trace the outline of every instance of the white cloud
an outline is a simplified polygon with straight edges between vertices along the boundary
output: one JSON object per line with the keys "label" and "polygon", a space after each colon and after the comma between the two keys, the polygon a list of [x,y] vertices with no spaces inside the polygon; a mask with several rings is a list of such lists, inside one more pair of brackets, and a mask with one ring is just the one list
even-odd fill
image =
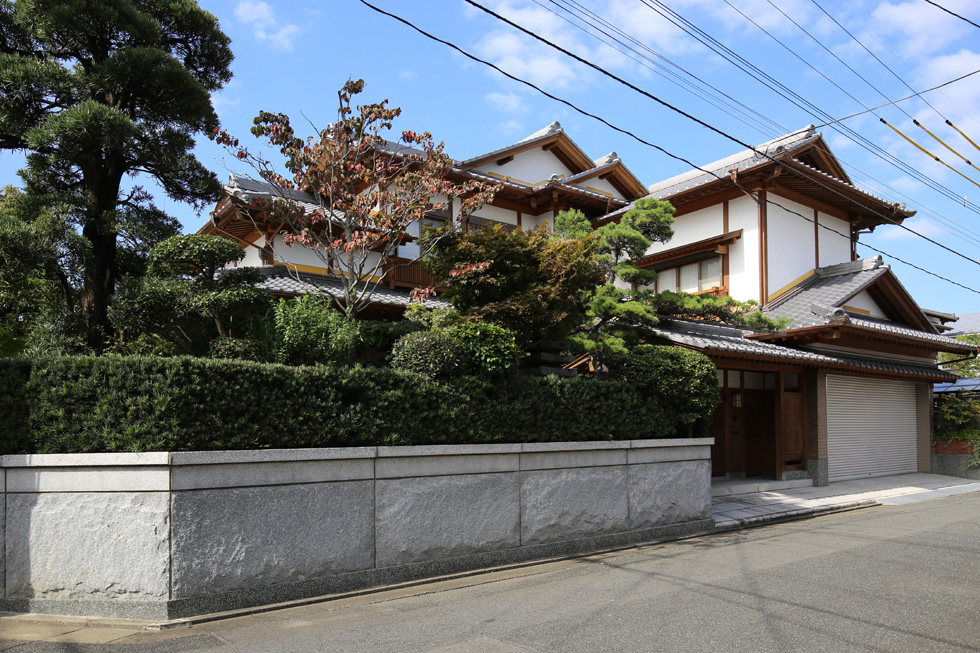
{"label": "white cloud", "polygon": [[[874,29],[887,35],[892,42],[899,47],[904,56],[911,57],[926,55],[941,51],[966,34],[970,26],[966,23],[935,7],[917,0],[897,3],[883,2],[872,12]],[[956,12],[961,6],[964,11],[973,0],[944,0],[944,5]]]}
{"label": "white cloud", "polygon": [[497,109],[506,113],[517,113],[525,110],[525,106],[521,97],[515,93],[509,93],[491,92],[485,96],[486,101]]}
{"label": "white cloud", "polygon": [[290,23],[283,24],[276,15],[272,7],[265,2],[252,0],[241,0],[235,8],[235,15],[238,20],[252,27],[253,34],[258,40],[267,42],[276,49],[293,50],[293,41],[300,31],[299,27]]}
{"label": "white cloud", "polygon": [[416,71],[412,70],[403,70],[399,72],[399,77],[404,80],[412,80],[417,79],[419,75]]}
{"label": "white cloud", "polygon": [[514,136],[515,134],[522,133],[524,129],[522,123],[515,120],[511,120],[499,125],[499,130],[507,136]]}
{"label": "white cloud", "polygon": [[[914,217],[904,221],[903,225],[922,235],[935,239],[939,239],[950,234],[947,230],[934,222],[922,217]],[[877,241],[912,241],[921,237],[908,230],[895,226],[881,226],[874,233]]]}

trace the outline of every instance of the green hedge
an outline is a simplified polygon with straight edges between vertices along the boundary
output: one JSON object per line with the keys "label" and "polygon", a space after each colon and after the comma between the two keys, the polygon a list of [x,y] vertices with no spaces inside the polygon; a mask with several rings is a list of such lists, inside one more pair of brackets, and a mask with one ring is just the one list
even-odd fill
{"label": "green hedge", "polygon": [[511,442],[608,440],[688,436],[691,419],[680,416],[673,406],[627,382],[510,376],[491,380],[463,377],[450,384],[431,381],[417,374],[382,368],[300,367],[213,359],[105,356],[101,357],[60,357],[32,360],[0,358],[0,453],[47,453],[238,449]]}

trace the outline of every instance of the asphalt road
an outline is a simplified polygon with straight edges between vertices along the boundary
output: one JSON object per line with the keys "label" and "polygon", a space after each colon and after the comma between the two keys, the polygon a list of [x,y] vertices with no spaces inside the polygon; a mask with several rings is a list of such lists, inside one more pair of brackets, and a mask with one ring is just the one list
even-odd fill
{"label": "asphalt road", "polygon": [[391,651],[515,652],[520,651],[980,651],[980,492],[904,505],[876,507],[791,523],[638,548],[298,608],[198,625],[184,630],[139,634],[111,646],[20,644],[10,651],[127,651],[152,652],[197,650],[238,652]]}

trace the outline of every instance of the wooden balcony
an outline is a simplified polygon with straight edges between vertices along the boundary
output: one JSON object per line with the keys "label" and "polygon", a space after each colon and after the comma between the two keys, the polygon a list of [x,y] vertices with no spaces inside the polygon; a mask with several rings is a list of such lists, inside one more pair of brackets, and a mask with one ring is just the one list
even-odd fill
{"label": "wooden balcony", "polygon": [[441,289],[436,278],[423,270],[419,262],[404,258],[392,257],[386,263],[384,270],[383,277],[390,289],[424,287],[436,286],[437,290]]}

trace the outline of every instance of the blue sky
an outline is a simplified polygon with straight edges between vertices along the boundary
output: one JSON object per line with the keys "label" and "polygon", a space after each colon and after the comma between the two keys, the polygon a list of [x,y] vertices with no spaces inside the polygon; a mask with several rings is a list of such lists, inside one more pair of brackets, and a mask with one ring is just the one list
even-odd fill
{"label": "blue sky", "polygon": [[[687,166],[457,54],[355,0],[292,3],[281,0],[206,0],[200,4],[219,18],[235,53],[233,81],[213,99],[224,127],[247,142],[251,118],[260,110],[286,112],[302,132],[305,118],[321,127],[336,117],[336,91],[349,77],[366,79],[365,101],[387,100],[404,110],[396,129],[426,130],[445,142],[449,155],[462,159],[512,143],[557,119],[593,159],[615,150],[643,183],[650,184],[688,170]],[[980,68],[980,30],[921,0],[664,0],[670,8],[836,119],[910,95],[909,85],[918,92]],[[745,142],[761,143],[779,133],[825,122],[823,116],[780,97],[671,24],[652,9],[656,0],[595,0],[580,3],[543,0],[487,0],[481,3]],[[980,260],[980,216],[962,202],[980,203],[980,186],[919,153],[878,119],[882,117],[968,177],[980,183],[980,173],[912,124],[912,117],[980,166],[980,152],[943,122],[948,119],[980,144],[980,74],[925,95],[931,106],[916,98],[844,121],[844,125],[948,189],[954,201],[871,153],[832,126],[820,130],[859,186],[889,200],[903,202],[920,211],[907,225],[973,259]],[[734,143],[536,42],[460,0],[401,1],[373,0],[375,4],[631,132],[699,165],[743,149]],[[646,59],[616,51],[569,19],[568,8],[586,7],[631,38],[648,58],[664,57],[748,107],[743,118],[732,109],[689,92],[665,79]],[[896,227],[879,227],[875,234],[861,237],[870,245],[978,290],[979,266]],[[980,296],[885,257],[921,306],[954,313],[980,312]],[[247,172],[205,139],[197,146],[200,159],[223,178],[231,171]],[[207,217],[163,198],[159,203],[180,218],[186,231],[195,231]],[[980,24],[980,6],[973,0],[937,0],[940,4]],[[0,155],[0,183],[16,183],[17,155]],[[896,79],[868,50],[899,75]],[[866,248],[858,248],[861,256],[875,255]]]}

